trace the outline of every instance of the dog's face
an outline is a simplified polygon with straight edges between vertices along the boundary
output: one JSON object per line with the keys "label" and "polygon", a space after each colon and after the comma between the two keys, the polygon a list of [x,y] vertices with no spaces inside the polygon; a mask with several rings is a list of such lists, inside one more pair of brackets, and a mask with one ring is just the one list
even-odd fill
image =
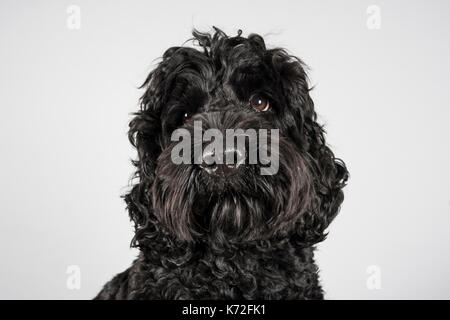
{"label": "dog's face", "polygon": [[[342,189],[347,178],[347,172],[343,163],[336,159],[325,143],[322,127],[316,123],[316,114],[309,93],[307,78],[302,62],[280,49],[267,50],[263,38],[257,35],[229,37],[218,30],[212,35],[193,32],[203,51],[186,47],[172,47],[164,53],[162,61],[148,77],[143,86],[146,90],[141,102],[141,109],[130,123],[130,140],[138,150],[137,171],[138,182],[126,197],[131,216],[136,224],[136,243],[142,246],[152,233],[162,232],[176,240],[189,243],[205,242],[216,245],[253,241],[290,238],[306,246],[324,239],[324,231],[336,214],[343,199]],[[271,165],[258,158],[256,162],[250,161],[251,143],[247,139],[244,150],[223,141],[223,149],[208,150],[205,140],[190,143],[192,150],[201,145],[200,160],[190,156],[184,158],[194,161],[179,163],[172,159],[178,141],[174,141],[174,132],[181,129],[194,136],[197,124],[201,133],[211,129],[224,134],[227,129],[268,133],[264,140],[257,133],[255,152],[266,149],[272,161],[276,160],[276,170],[264,175],[261,169]],[[211,155],[223,157],[224,162],[208,159]],[[228,152],[235,162],[225,162]]]}

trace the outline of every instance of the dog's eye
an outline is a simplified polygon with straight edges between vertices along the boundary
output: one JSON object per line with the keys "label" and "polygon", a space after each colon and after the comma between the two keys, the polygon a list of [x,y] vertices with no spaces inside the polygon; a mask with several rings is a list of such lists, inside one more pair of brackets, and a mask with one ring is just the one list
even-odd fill
{"label": "dog's eye", "polygon": [[249,102],[251,107],[256,110],[264,112],[270,109],[270,105],[267,99],[260,95],[254,95],[250,98]]}
{"label": "dog's eye", "polygon": [[192,115],[188,112],[186,112],[185,114],[184,112],[183,119],[183,123],[187,123],[190,122],[191,118]]}

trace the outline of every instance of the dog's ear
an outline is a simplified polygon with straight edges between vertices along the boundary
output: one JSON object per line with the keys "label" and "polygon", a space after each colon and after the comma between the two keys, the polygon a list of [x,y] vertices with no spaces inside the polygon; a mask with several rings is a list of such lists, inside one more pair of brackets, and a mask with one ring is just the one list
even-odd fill
{"label": "dog's ear", "polygon": [[299,149],[304,154],[313,179],[313,196],[309,209],[302,216],[299,221],[294,239],[303,245],[308,246],[321,241],[326,237],[325,230],[337,214],[344,198],[342,190],[348,178],[348,172],[343,161],[335,157],[330,148],[326,145],[325,132],[322,126],[318,123],[313,101],[310,96],[310,89],[305,64],[297,58],[288,55],[280,49],[274,56],[273,61],[281,80],[288,109],[285,113],[285,122],[288,126],[287,131]]}
{"label": "dog's ear", "polygon": [[132,242],[133,247],[139,245],[141,235],[145,233],[152,215],[152,208],[150,191],[155,177],[157,159],[161,152],[162,142],[163,138],[161,120],[161,114],[167,99],[170,88],[170,81],[168,75],[172,71],[173,67],[170,61],[171,57],[178,47],[174,47],[168,49],[163,55],[162,60],[154,70],[152,70],[141,87],[145,91],[140,100],[140,107],[139,111],[133,114],[134,116],[129,125],[128,137],[131,143],[137,149],[137,159],[133,161],[136,171],[133,178],[138,182],[133,186],[129,193],[124,196],[131,220],[135,223],[136,234]]}
{"label": "dog's ear", "polygon": [[310,147],[308,151],[308,155],[309,159],[307,163],[312,174],[313,180],[313,196],[309,209],[302,216],[297,226],[296,239],[304,245],[311,245],[324,240],[326,236],[325,231],[337,214],[344,199],[344,195],[342,190],[346,183],[348,178],[348,172],[344,162],[340,159],[336,158],[331,150],[325,143],[323,128],[316,124],[310,129],[316,132],[312,132]]}

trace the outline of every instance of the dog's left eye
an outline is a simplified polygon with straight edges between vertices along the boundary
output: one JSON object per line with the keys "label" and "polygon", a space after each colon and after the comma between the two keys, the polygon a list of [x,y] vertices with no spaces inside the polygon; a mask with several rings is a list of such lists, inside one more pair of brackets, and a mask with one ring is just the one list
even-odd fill
{"label": "dog's left eye", "polygon": [[269,110],[270,106],[269,101],[265,98],[262,96],[257,94],[252,96],[249,101],[250,106],[255,110],[264,112],[268,110]]}
{"label": "dog's left eye", "polygon": [[187,113],[184,113],[183,118],[183,123],[187,123],[191,120],[191,116],[192,116],[189,112],[185,112]]}

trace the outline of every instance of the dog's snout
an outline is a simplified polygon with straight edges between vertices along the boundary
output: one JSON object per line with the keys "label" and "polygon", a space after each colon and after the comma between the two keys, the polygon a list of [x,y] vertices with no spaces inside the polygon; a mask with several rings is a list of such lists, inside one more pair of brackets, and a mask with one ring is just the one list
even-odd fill
{"label": "dog's snout", "polygon": [[203,153],[202,160],[200,167],[208,173],[212,175],[227,176],[234,174],[237,170],[241,164],[245,163],[245,152],[234,148],[230,149],[226,149],[223,153],[214,151],[206,151]]}

